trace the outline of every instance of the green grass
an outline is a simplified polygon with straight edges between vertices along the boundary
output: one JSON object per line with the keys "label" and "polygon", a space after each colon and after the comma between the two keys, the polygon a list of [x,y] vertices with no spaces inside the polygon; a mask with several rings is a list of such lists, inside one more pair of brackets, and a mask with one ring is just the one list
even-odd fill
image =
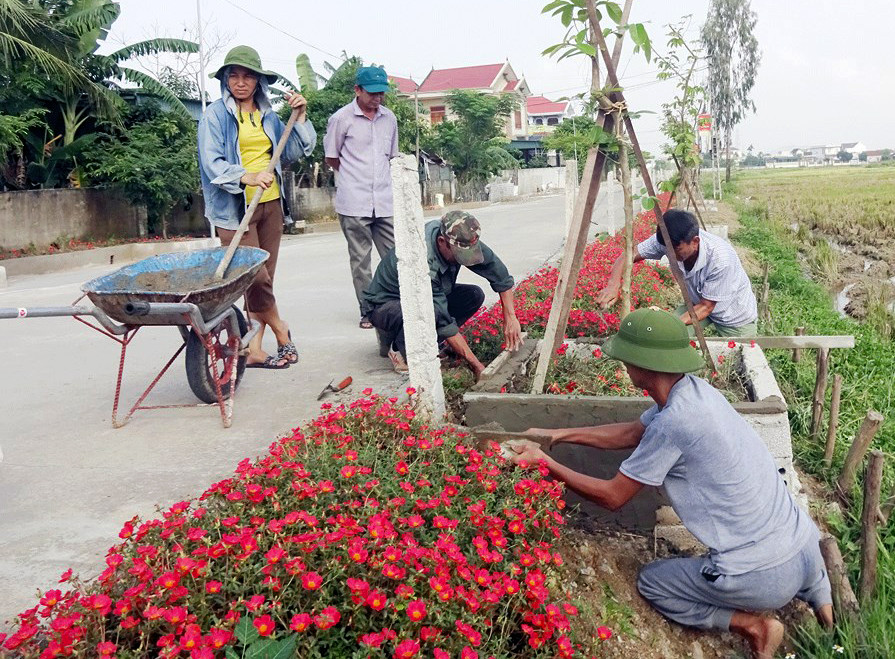
{"label": "green grass", "polygon": [[[742,227],[735,237],[735,241],[749,247],[759,259],[770,263],[770,303],[772,322],[763,332],[770,334],[791,334],[796,326],[804,326],[807,334],[853,334],[856,339],[855,349],[831,350],[831,372],[842,375],[843,383],[838,439],[832,467],[828,471],[823,464],[824,443],[814,443],[809,437],[811,401],[815,378],[814,352],[806,350],[800,363],[792,363],[790,351],[769,351],[768,356],[789,403],[794,449],[800,467],[831,484],[839,474],[845,454],[867,410],[875,409],[887,417],[872,447],[895,454],[895,347],[888,334],[882,334],[873,326],[842,317],[832,308],[830,295],[822,285],[806,278],[800,269],[798,247],[789,228],[780,218],[774,219],[766,199],[754,195],[755,183],[744,176],[737,180],[734,193],[748,189],[754,194],[749,202],[736,202]],[[876,596],[863,606],[859,620],[841,625],[831,634],[824,633],[815,625],[806,626],[794,633],[799,658],[842,656],[865,659],[891,657],[895,652],[895,617],[892,613],[892,598],[895,594],[895,525],[895,521],[882,530],[880,540],[879,584]],[[859,581],[859,503],[842,519],[830,521],[836,533],[854,585]],[[887,454],[883,494],[888,494],[895,472],[895,459]],[[813,194],[809,189],[792,188],[792,196]],[[820,188],[822,179],[812,172],[812,179]],[[833,644],[842,647],[842,653],[833,653]],[[860,502],[861,494],[856,489],[853,500]],[[783,183],[788,177],[781,176],[778,182]],[[759,176],[766,183],[767,173]]]}

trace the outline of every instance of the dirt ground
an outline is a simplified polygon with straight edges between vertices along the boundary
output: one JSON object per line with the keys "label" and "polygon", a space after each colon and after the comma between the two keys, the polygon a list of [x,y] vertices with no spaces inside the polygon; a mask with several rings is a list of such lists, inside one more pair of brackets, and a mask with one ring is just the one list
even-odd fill
{"label": "dirt ground", "polygon": [[[612,659],[742,659],[750,657],[751,653],[743,640],[734,634],[690,630],[668,621],[658,614],[640,597],[635,586],[637,574],[641,566],[655,559],[685,555],[663,542],[655,548],[652,537],[609,530],[588,528],[583,523],[576,523],[565,535],[565,580],[569,594],[580,603],[580,614],[577,620],[582,636],[592,634],[596,626],[605,625],[613,631],[612,638],[599,644],[593,651],[594,656]],[[800,602],[794,602],[775,614],[788,628],[813,617],[808,607]],[[777,654],[782,657],[788,650],[785,644]]]}

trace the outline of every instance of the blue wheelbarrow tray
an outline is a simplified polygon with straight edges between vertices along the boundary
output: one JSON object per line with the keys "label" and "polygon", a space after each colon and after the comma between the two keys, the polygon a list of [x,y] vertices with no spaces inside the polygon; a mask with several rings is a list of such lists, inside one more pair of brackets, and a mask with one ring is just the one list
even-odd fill
{"label": "blue wheelbarrow tray", "polygon": [[170,317],[148,315],[136,316],[128,314],[125,309],[128,304],[141,302],[158,303],[188,302],[197,305],[204,320],[218,316],[241,297],[252,282],[256,274],[270,256],[267,251],[258,248],[240,246],[236,251],[223,279],[215,279],[214,273],[226,251],[222,248],[163,254],[147,258],[85,283],[81,289],[96,306],[114,320],[131,325],[170,325]]}

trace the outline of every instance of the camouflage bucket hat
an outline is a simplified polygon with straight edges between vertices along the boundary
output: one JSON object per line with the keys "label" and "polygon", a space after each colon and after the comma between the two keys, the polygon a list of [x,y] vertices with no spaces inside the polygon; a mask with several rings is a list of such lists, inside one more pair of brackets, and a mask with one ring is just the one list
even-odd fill
{"label": "camouflage bucket hat", "polygon": [[257,51],[251,47],[242,45],[243,46],[236,46],[227,53],[223,65],[215,72],[208,77],[213,78],[217,78],[223,81],[223,76],[228,67],[235,66],[241,66],[254,72],[267,79],[268,84],[274,84],[277,80],[279,76],[275,72],[266,70],[262,68],[260,57]]}
{"label": "camouflage bucket hat", "polygon": [[603,352],[611,358],[645,369],[666,373],[685,373],[699,370],[704,364],[699,352],[692,347],[686,325],[676,316],[666,311],[649,309],[639,309],[630,313],[623,319],[618,333],[611,337],[603,345]]}
{"label": "camouflage bucket hat", "polygon": [[466,266],[481,264],[484,260],[484,255],[479,244],[480,232],[480,224],[474,216],[464,211],[455,210],[447,212],[441,219],[440,233],[446,238],[453,255],[459,264]]}

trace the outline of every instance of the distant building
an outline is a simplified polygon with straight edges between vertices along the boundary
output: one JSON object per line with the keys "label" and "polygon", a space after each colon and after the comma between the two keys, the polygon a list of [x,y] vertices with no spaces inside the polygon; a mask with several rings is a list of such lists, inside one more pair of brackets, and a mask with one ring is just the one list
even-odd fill
{"label": "distant building", "polygon": [[395,76],[389,76],[389,80],[394,84],[398,94],[407,95],[413,95],[419,87],[417,83],[410,78]]}
{"label": "distant building", "polygon": [[881,162],[886,154],[887,149],[883,149],[879,150],[875,150],[865,151],[866,157],[866,162],[871,163],[877,163]]}
{"label": "distant building", "polygon": [[436,125],[451,115],[447,102],[447,95],[454,90],[473,90],[488,94],[512,93],[518,97],[518,107],[508,119],[506,129],[506,135],[509,139],[524,138],[529,135],[529,120],[526,102],[531,92],[524,78],[517,75],[508,61],[503,63],[443,69],[432,69],[426,77],[416,88],[412,88],[413,80],[393,78],[401,93],[414,96],[419,102],[422,110],[427,112],[432,125]]}
{"label": "distant building", "polygon": [[542,96],[530,96],[525,100],[531,133],[548,133],[553,131],[555,126],[559,125],[565,117],[571,117],[571,109],[569,101],[562,101],[554,102]]}

